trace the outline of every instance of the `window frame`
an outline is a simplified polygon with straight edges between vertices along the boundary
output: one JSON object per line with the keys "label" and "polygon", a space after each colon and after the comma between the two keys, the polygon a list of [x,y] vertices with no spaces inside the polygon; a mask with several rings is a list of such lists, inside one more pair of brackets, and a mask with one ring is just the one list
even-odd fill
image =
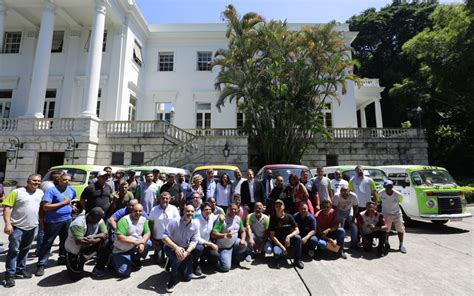
{"label": "window frame", "polygon": [[[2,53],[7,54],[20,54],[21,48],[22,47],[23,33],[22,31],[5,31],[3,37],[2,35],[3,40]],[[8,35],[18,34],[19,36],[19,41],[14,43],[15,42],[7,42],[8,40]],[[11,50],[15,44],[18,44],[18,47],[16,51],[13,51]],[[7,46],[9,45],[11,46],[9,51],[7,51]]]}
{"label": "window frame", "polygon": [[[5,118],[3,119],[10,118],[12,102],[13,94],[13,90],[11,89],[1,89],[0,92],[0,94],[5,93],[5,94],[9,93],[9,96],[0,95],[0,118]],[[8,104],[8,115],[6,118],[5,113],[6,107]]]}
{"label": "window frame", "polygon": [[[158,72],[174,72],[175,70],[175,55],[173,51],[161,51],[159,52],[158,53],[158,66],[157,68]],[[168,70],[170,61],[161,61],[161,57],[167,55],[172,57],[171,66],[171,70]],[[165,67],[165,66],[167,66],[166,70]],[[163,70],[162,68],[163,65]]]}
{"label": "window frame", "polygon": [[[104,29],[104,32],[102,46],[102,52],[107,52],[107,48],[108,34],[108,30],[106,29]],[[86,52],[89,52],[90,42],[90,41],[92,30],[89,30],[89,34],[85,44],[84,48]]]}
{"label": "window frame", "polygon": [[[211,65],[213,52],[211,51],[198,51],[197,54],[197,59],[196,70],[199,72],[211,72],[212,70],[212,69]],[[200,54],[204,54],[209,55],[209,59],[210,58],[208,62],[201,60],[200,59]]]}
{"label": "window frame", "polygon": [[[51,53],[62,53],[63,51],[64,45],[64,41],[65,31],[63,30],[57,30],[53,31],[53,36],[51,49]],[[58,40],[55,40],[55,36],[55,34],[57,38],[60,33],[62,34],[60,42]],[[56,41],[56,43],[59,43],[57,48],[55,48],[55,42]]]}
{"label": "window frame", "polygon": [[134,45],[132,59],[138,67],[142,67],[144,63],[143,54],[143,48],[141,44],[135,39],[134,41]]}

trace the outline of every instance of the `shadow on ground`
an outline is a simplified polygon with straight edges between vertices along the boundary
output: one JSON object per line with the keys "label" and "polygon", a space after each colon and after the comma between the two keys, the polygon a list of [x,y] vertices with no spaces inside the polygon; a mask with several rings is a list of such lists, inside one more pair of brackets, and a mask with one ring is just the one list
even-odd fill
{"label": "shadow on ground", "polygon": [[445,235],[454,234],[466,233],[470,231],[466,229],[457,228],[455,222],[450,223],[447,225],[440,225],[425,221],[411,220],[408,227],[406,225],[406,233],[418,233],[432,235],[434,235],[447,234]]}

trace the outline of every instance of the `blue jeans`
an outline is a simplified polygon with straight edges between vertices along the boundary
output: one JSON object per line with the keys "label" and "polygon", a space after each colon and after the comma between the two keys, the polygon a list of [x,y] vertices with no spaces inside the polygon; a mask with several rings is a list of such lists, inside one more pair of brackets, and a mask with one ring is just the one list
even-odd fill
{"label": "blue jeans", "polygon": [[43,242],[44,234],[44,230],[41,230],[40,227],[37,227],[35,232],[36,240],[36,253],[39,254],[40,249]]}
{"label": "blue jeans", "polygon": [[[345,234],[345,230],[341,227],[340,226],[337,230],[329,232],[328,235],[328,237],[332,239],[336,239],[337,243],[340,247],[339,253],[342,254],[343,252],[344,240]],[[323,239],[319,239],[318,246],[318,248],[322,249],[326,249],[327,247],[327,241]]]}
{"label": "blue jeans", "polygon": [[60,238],[59,251],[59,256],[65,259],[66,255],[66,251],[64,245],[68,235],[69,226],[72,220],[67,220],[62,222],[52,223],[46,223],[44,229],[44,236],[42,244],[39,250],[38,257],[38,261],[37,266],[46,266],[49,258],[51,248],[58,234]]}
{"label": "blue jeans", "polygon": [[194,271],[200,262],[204,262],[207,261],[211,266],[215,267],[218,265],[219,253],[211,248],[207,246],[205,246],[201,244],[197,244],[196,248],[195,248],[191,254],[192,255],[193,263],[193,269]]}
{"label": "blue jeans", "polygon": [[246,241],[244,247],[240,248],[240,239],[236,236],[233,246],[229,248],[225,249],[219,249],[219,257],[220,269],[225,272],[230,270],[233,259],[236,262],[240,262],[244,260],[246,256],[251,254],[251,250],[247,246]]}
{"label": "blue jeans", "polygon": [[139,256],[144,259],[147,255],[149,251],[152,246],[151,240],[148,240],[144,247],[143,253],[138,253],[138,249],[135,245],[132,249],[121,253],[116,253],[112,255],[111,262],[117,273],[121,277],[127,277],[130,275],[131,271],[132,256]]}
{"label": "blue jeans", "polygon": [[160,238],[159,240],[153,239],[156,243],[156,247],[154,253],[154,257],[155,263],[159,265],[163,263],[165,258],[164,245],[163,241]]}
{"label": "blue jeans", "polygon": [[26,262],[28,255],[29,250],[32,243],[34,239],[36,228],[28,230],[23,230],[19,228],[13,227],[13,232],[9,236],[9,249],[5,260],[6,268],[5,277],[14,277],[17,271],[25,270],[26,266]]}
{"label": "blue jeans", "polygon": [[259,246],[263,245],[263,252],[266,254],[271,254],[272,252],[272,243],[265,237],[259,237],[252,233],[255,244],[254,248],[258,248]]}
{"label": "blue jeans", "polygon": [[351,215],[351,211],[343,212],[345,211],[339,211],[338,209],[338,218],[341,224],[341,226],[343,229],[346,221],[347,220],[350,226],[351,238],[351,246],[357,246],[358,240],[358,231],[356,223],[352,223],[353,215]]}
{"label": "blue jeans", "polygon": [[171,265],[171,276],[170,280],[172,280],[176,282],[178,277],[178,272],[182,272],[183,275],[186,281],[190,281],[192,277],[192,271],[193,273],[192,264],[192,256],[188,255],[183,261],[179,261],[176,255],[175,250],[165,245],[164,249],[168,258],[169,258]]}
{"label": "blue jeans", "polygon": [[[290,239],[290,246],[292,250],[292,254],[294,259],[296,260],[300,260],[301,258],[302,248],[301,237],[298,235],[294,236]],[[278,259],[283,256],[283,250],[278,246],[274,243],[273,244],[273,249],[274,257]],[[284,245],[284,240],[283,242],[279,241]]]}
{"label": "blue jeans", "polygon": [[306,244],[307,245],[302,245],[303,248],[307,248],[311,250],[313,250],[317,249],[320,240],[319,239],[317,236],[314,235],[310,237]]}

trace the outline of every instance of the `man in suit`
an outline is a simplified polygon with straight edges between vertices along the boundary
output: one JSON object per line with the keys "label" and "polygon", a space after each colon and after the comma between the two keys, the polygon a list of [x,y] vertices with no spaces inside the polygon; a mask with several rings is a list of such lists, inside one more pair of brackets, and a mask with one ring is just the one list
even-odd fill
{"label": "man in suit", "polygon": [[203,190],[204,195],[202,199],[203,201],[207,201],[209,198],[214,197],[214,194],[217,184],[214,179],[214,172],[212,168],[208,169],[206,173],[207,177],[201,184],[201,186]]}
{"label": "man in suit", "polygon": [[254,179],[254,174],[253,170],[249,169],[247,171],[247,180],[243,182],[241,186],[241,190],[242,204],[248,206],[250,211],[253,211],[256,202],[264,203],[264,188],[261,182]]}

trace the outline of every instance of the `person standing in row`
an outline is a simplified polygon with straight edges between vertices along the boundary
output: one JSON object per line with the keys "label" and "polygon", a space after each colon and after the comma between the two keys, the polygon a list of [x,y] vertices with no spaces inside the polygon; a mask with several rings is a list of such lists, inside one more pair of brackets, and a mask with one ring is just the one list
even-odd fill
{"label": "person standing in row", "polygon": [[377,204],[378,198],[378,194],[377,194],[375,182],[371,178],[364,175],[364,169],[360,166],[356,166],[355,169],[356,176],[353,177],[349,182],[349,189],[357,195],[359,206],[358,204],[359,209],[359,213],[365,210],[367,202],[372,201]]}
{"label": "person standing in row", "polygon": [[214,179],[214,173],[213,169],[208,169],[206,173],[207,178],[202,181],[201,185],[204,193],[203,200],[206,201],[211,197],[214,197],[214,193],[216,189],[217,184],[215,180]]}
{"label": "person standing in row", "polygon": [[324,176],[324,170],[322,167],[318,167],[316,173],[317,171],[317,177],[314,179],[311,192],[312,191],[314,203],[315,212],[318,212],[320,210],[320,206],[323,200],[327,200],[332,201],[333,197],[333,192],[331,187],[329,178]]}
{"label": "person standing in row", "polygon": [[249,169],[247,171],[247,180],[242,183],[241,190],[242,204],[248,207],[249,211],[253,211],[256,202],[264,203],[264,189],[262,183],[254,179],[254,174],[253,170]]}
{"label": "person standing in row", "polygon": [[105,171],[98,172],[97,181],[91,184],[85,188],[81,195],[80,200],[81,207],[85,210],[88,214],[92,208],[97,207],[101,207],[107,217],[110,206],[111,201],[111,197],[113,190],[106,182],[109,176]]}
{"label": "person standing in row", "polygon": [[144,212],[150,215],[151,210],[157,203],[157,198],[160,193],[160,188],[157,184],[153,182],[153,176],[152,172],[146,172],[145,175],[145,182],[140,183],[137,188],[135,192],[135,198],[139,200],[139,202],[143,207]]}
{"label": "person standing in row", "polygon": [[3,200],[2,205],[3,205],[4,233],[9,236],[9,247],[5,262],[5,287],[9,288],[15,286],[15,282],[14,278],[30,278],[33,276],[26,269],[26,262],[29,250],[34,238],[36,228],[39,222],[39,212],[40,204],[44,194],[39,187],[41,183],[41,175],[37,174],[33,174],[28,177],[26,187],[15,189]]}
{"label": "person standing in row", "polygon": [[44,220],[44,239],[39,251],[36,276],[40,276],[44,275],[44,269],[47,264],[50,253],[50,251],[54,241],[58,235],[60,239],[58,265],[66,265],[66,251],[64,245],[68,235],[69,226],[72,219],[72,211],[71,202],[76,196],[76,191],[68,184],[71,180],[71,175],[64,173],[58,178],[58,185],[48,190],[45,194],[42,201],[42,208],[45,213]]}
{"label": "person standing in row", "polygon": [[218,206],[222,208],[225,211],[232,201],[232,191],[229,176],[225,173],[220,176],[220,180],[216,187],[215,191],[214,192],[214,197],[216,201]]}
{"label": "person standing in row", "polygon": [[185,204],[184,195],[180,185],[176,183],[176,175],[172,173],[171,173],[167,175],[167,183],[163,184],[160,190],[160,193],[167,192],[171,195],[170,204],[171,204],[175,206],[181,210],[183,209]]}

